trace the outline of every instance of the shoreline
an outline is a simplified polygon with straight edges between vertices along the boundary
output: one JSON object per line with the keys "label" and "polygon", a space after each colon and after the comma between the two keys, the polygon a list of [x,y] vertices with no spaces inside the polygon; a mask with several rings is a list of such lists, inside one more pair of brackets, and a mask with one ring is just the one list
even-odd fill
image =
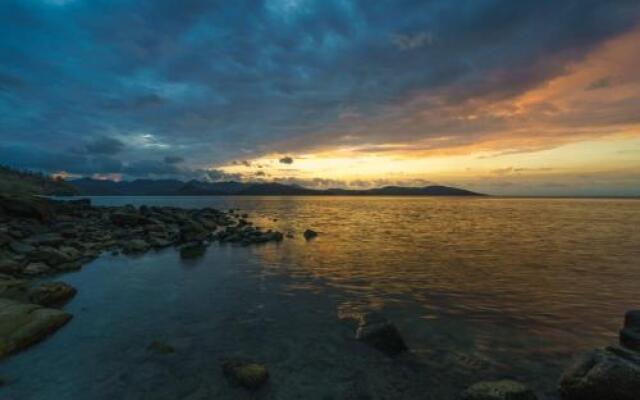
{"label": "shoreline", "polygon": [[78,270],[104,253],[135,255],[162,248],[176,247],[183,259],[199,258],[212,242],[231,243],[246,246],[270,242],[280,242],[285,238],[282,233],[270,230],[264,231],[247,220],[248,215],[239,213],[237,209],[222,211],[213,208],[189,209],[174,207],[121,206],[115,207],[92,206],[90,199],[58,200],[34,196],[0,195],[0,309],[4,322],[0,331],[0,359],[35,344],[71,320],[72,316],[59,309],[75,295],[77,289],[63,282],[34,283],[36,279]]}

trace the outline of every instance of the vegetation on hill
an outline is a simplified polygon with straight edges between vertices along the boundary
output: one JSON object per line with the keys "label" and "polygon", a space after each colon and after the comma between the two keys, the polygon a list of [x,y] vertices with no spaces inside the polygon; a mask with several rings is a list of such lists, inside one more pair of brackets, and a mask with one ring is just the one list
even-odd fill
{"label": "vegetation on hill", "polygon": [[74,194],[78,191],[74,187],[61,178],[56,178],[40,173],[28,171],[23,171],[0,165],[0,193],[5,194],[22,194],[55,195],[69,195]]}

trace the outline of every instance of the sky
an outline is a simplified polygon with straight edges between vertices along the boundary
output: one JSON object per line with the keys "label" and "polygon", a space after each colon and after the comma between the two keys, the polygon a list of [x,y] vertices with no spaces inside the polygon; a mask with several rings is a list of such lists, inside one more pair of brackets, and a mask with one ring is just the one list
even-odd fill
{"label": "sky", "polygon": [[164,178],[282,182],[316,188],[339,187],[364,188],[391,185],[419,186],[445,184],[497,195],[640,195],[640,2],[636,0],[515,1],[511,0],[263,0],[0,0],[0,164],[73,178],[87,176],[102,179]]}

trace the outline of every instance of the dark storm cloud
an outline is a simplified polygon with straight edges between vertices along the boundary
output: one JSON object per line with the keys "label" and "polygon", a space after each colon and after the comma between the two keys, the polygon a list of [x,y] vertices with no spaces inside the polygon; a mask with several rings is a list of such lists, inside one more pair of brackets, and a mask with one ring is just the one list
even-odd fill
{"label": "dark storm cloud", "polygon": [[177,164],[182,163],[186,160],[182,157],[178,156],[165,156],[164,158],[164,162],[168,164]]}
{"label": "dark storm cloud", "polygon": [[292,157],[288,156],[281,158],[279,160],[280,163],[285,164],[293,164],[294,161]]}
{"label": "dark storm cloud", "polygon": [[89,154],[114,155],[119,153],[123,151],[125,147],[124,143],[116,138],[108,137],[98,137],[85,145],[85,151]]}
{"label": "dark storm cloud", "polygon": [[[345,115],[377,115],[389,106],[426,90],[446,94],[443,100],[454,103],[478,96],[502,97],[515,95],[565,71],[566,66],[606,40],[630,29],[638,18],[638,1],[543,1],[533,2],[502,0],[446,1],[246,0],[233,1],[177,0],[7,1],[0,3],[0,137],[5,146],[20,146],[29,162],[8,158],[23,166],[53,170],[95,170],[107,166],[97,160],[111,160],[114,171],[144,174],[190,171],[204,165],[279,151],[287,144],[292,150],[336,142],[335,136],[322,134],[343,127]],[[362,129],[351,136],[372,145],[393,139],[398,132],[369,133]],[[190,155],[182,169],[161,160],[173,151]],[[91,144],[115,135],[122,145],[95,146]],[[421,138],[431,132],[402,132],[404,141]],[[153,135],[159,145],[150,145],[138,139],[143,135]],[[41,152],[32,143],[54,156],[33,157],[28,154]],[[88,154],[70,154],[68,148],[84,148]]]}

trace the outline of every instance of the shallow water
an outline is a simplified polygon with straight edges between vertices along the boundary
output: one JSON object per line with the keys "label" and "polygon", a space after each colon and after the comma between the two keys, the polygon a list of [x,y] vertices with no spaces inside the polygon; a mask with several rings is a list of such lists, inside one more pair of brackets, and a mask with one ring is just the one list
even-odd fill
{"label": "shallow water", "polygon": [[[240,208],[260,225],[295,234],[281,243],[246,248],[212,245],[203,259],[185,265],[173,248],[135,258],[103,256],[79,272],[59,277],[80,289],[76,298],[65,308],[75,315],[73,321],[49,339],[1,363],[0,375],[10,383],[0,390],[1,399],[209,399],[213,398],[320,399],[412,398],[449,399],[475,380],[509,377],[529,383],[542,398],[555,398],[555,385],[563,367],[578,352],[614,342],[625,310],[640,307],[640,201],[630,200],[576,199],[272,197],[105,197],[93,199],[95,204],[177,205],[187,207]],[[380,309],[399,326],[413,353],[394,361],[354,340],[354,322],[344,318],[365,309]],[[271,374],[270,385],[255,395],[228,386],[220,372],[220,364],[226,357],[250,357],[268,364]],[[162,356],[146,349],[154,339],[174,345],[176,353]],[[307,243],[300,235],[308,227],[320,232],[320,237]]]}

